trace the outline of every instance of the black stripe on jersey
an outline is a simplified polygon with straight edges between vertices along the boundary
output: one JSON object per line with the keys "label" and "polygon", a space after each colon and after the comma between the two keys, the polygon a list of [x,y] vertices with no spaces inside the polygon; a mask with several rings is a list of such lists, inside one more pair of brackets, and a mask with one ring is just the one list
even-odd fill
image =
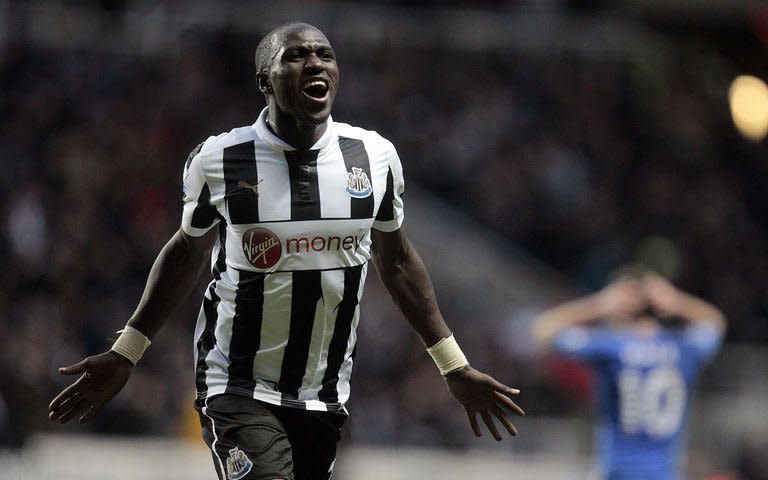
{"label": "black stripe on jersey", "polygon": [[230,221],[234,224],[259,223],[258,199],[259,201],[258,187],[259,183],[254,143],[249,141],[243,143],[224,148],[223,153],[223,169],[226,193],[226,199]]}
{"label": "black stripe on jersey", "polygon": [[204,229],[210,227],[218,216],[218,213],[215,207],[210,204],[210,190],[206,181],[203,186],[199,195],[197,205],[192,213],[191,226],[194,228]]}
{"label": "black stripe on jersey", "polygon": [[389,221],[394,220],[395,216],[394,199],[394,193],[393,176],[391,168],[389,168],[387,176],[386,186],[386,190],[376,216],[376,221]]}
{"label": "black stripe on jersey", "polygon": [[225,393],[233,393],[231,389],[252,391],[256,385],[253,373],[253,364],[254,358],[260,346],[261,327],[263,318],[264,284],[265,273],[241,271],[235,298],[235,312],[232,321],[232,329],[229,350],[228,385]]}
{"label": "black stripe on jersey", "polygon": [[221,220],[218,227],[219,229],[219,249],[216,261],[212,269],[212,273],[215,279],[221,279],[221,274],[227,269],[226,260],[226,224],[224,220]]}
{"label": "black stripe on jersey", "polygon": [[220,299],[215,292],[215,282],[212,282],[209,287],[210,300],[207,296],[203,298],[202,308],[205,319],[205,326],[200,338],[196,344],[197,351],[196,382],[197,398],[203,398],[207,395],[206,374],[208,368],[206,357],[216,344],[215,327],[217,320],[217,309]]}
{"label": "black stripe on jersey", "polygon": [[316,308],[318,301],[322,298],[321,271],[297,271],[292,273],[292,290],[290,328],[287,345],[285,349],[279,382],[278,389],[287,399],[296,399],[305,373],[309,351]]}
{"label": "black stripe on jersey", "polygon": [[[371,179],[370,162],[362,140],[343,137],[339,137],[339,145],[345,164],[347,172],[351,172],[353,167],[359,168],[363,170],[368,178]],[[374,196],[372,194],[366,197],[360,198],[350,197],[351,205],[350,214],[350,218],[356,219],[369,218],[373,216],[374,202]]]}
{"label": "black stripe on jersey", "polygon": [[329,346],[327,366],[322,383],[322,388],[318,395],[319,400],[330,403],[338,402],[337,386],[340,369],[344,359],[352,327],[352,323],[358,304],[358,295],[363,265],[345,269],[344,276],[344,287],[343,298],[339,305],[335,322],[334,331]]}
{"label": "black stripe on jersey", "polygon": [[298,150],[284,152],[288,164],[291,196],[291,221],[321,219],[320,197],[318,180],[317,165],[318,150]]}

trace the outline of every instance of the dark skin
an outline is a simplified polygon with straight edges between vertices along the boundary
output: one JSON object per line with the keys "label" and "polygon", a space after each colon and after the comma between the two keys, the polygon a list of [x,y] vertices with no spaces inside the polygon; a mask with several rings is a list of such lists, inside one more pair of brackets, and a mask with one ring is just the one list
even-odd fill
{"label": "dark skin", "polygon": [[[216,228],[204,235],[198,238],[189,236],[180,230],[169,240],[158,255],[151,270],[140,302],[128,323],[151,339],[170,316],[190,294],[208,260],[212,246],[216,238]],[[76,364],[60,368],[59,373],[70,376],[81,375],[74,383],[65,389],[49,404],[49,420],[65,423],[78,416],[81,423],[85,423],[103,408],[124,386],[132,372],[133,364],[122,356],[110,350],[84,359]]]}
{"label": "dark skin", "polygon": [[[327,39],[319,30],[308,28],[298,28],[285,31],[282,37],[279,49],[272,54],[273,61],[271,67],[266,71],[257,73],[257,83],[261,92],[265,94],[268,110],[268,124],[273,133],[298,149],[308,149],[323,135],[327,127],[327,122],[339,83],[339,72],[334,51]],[[305,86],[314,81],[325,84],[325,89],[320,88],[319,92],[310,94],[305,91]]]}
{"label": "dark skin", "polygon": [[[373,261],[382,280],[393,299],[426,346],[433,345],[442,338],[449,337],[451,333],[440,312],[432,285],[426,269],[418,253],[412,245],[402,229],[392,232],[372,230],[373,250]],[[463,405],[473,431],[477,437],[483,436],[477,420],[478,413],[496,441],[500,441],[502,437],[492,419],[494,416],[511,435],[517,435],[517,431],[505,413],[506,409],[518,415],[524,415],[524,411],[511,399],[520,392],[501,383],[492,377],[474,369],[470,365],[449,374],[445,378],[448,388],[456,399]]]}
{"label": "dark skin", "polygon": [[[334,52],[325,36],[313,27],[301,24],[281,29],[278,45],[268,71],[257,73],[257,83],[267,100],[269,126],[276,135],[297,148],[309,148],[323,135],[338,86],[339,74]],[[402,229],[392,232],[383,232],[373,229],[372,234],[374,263],[383,282],[398,306],[427,347],[452,334],[439,311],[434,291],[424,264]],[[152,338],[166,320],[189,295],[209,257],[216,236],[215,229],[201,238],[193,238],[180,230],[169,240],[156,259],[150,273],[144,293],[128,324]],[[65,375],[82,375],[79,379],[60,393],[50,404],[50,420],[65,423],[78,416],[85,423],[121,390],[131,374],[134,365],[115,352],[107,351],[58,370]],[[444,377],[450,392],[464,407],[473,432],[479,437],[482,433],[477,419],[478,413],[495,440],[503,439],[492,417],[511,435],[518,434],[506,412],[524,416],[523,410],[511,400],[519,391],[503,384],[488,375],[467,366]]]}

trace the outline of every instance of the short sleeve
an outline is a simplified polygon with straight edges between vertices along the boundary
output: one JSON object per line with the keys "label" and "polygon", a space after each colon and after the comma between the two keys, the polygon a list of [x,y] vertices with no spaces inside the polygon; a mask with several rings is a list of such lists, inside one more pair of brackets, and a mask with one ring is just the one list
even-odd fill
{"label": "short sleeve", "polygon": [[683,341],[688,350],[692,352],[702,361],[706,361],[712,358],[720,347],[723,339],[723,333],[721,329],[711,325],[692,325],[687,327],[683,331]]}
{"label": "short sleeve", "polygon": [[217,210],[211,203],[211,192],[205,176],[202,163],[204,158],[200,153],[203,145],[201,142],[190,154],[185,164],[183,172],[183,210],[181,228],[187,234],[194,237],[198,237],[203,235],[219,222],[219,216]]}
{"label": "short sleeve", "polygon": [[384,196],[378,210],[372,227],[381,231],[390,232],[398,230],[401,226],[404,218],[404,214],[402,196],[404,192],[404,182],[402,166],[398,155],[394,147],[391,143],[387,142],[390,148],[388,152],[389,160],[389,165],[386,182],[386,188]]}
{"label": "short sleeve", "polygon": [[615,355],[618,350],[619,342],[615,335],[605,330],[593,328],[575,327],[571,327],[566,329],[554,338],[553,347],[557,352],[583,360],[587,361],[604,359]]}

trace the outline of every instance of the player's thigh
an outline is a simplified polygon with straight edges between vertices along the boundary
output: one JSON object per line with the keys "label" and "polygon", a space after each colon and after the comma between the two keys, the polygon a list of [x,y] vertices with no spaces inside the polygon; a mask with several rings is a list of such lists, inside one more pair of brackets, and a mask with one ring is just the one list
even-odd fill
{"label": "player's thigh", "polygon": [[280,408],[276,413],[280,418],[288,433],[292,445],[295,480],[325,480],[331,477],[336,458],[337,446],[340,439],[343,425],[347,415],[324,412],[316,412],[285,408]]}
{"label": "player's thigh", "polygon": [[204,440],[212,451],[215,466],[220,480],[255,480],[294,479],[291,443],[285,428],[275,415],[260,402],[249,398],[235,395],[221,395],[209,400],[206,405],[198,405]]}

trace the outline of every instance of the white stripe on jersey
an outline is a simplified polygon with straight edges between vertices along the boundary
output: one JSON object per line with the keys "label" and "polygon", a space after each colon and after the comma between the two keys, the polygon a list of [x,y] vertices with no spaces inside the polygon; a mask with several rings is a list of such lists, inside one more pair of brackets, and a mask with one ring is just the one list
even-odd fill
{"label": "white stripe on jersey", "polygon": [[219,296],[220,300],[216,307],[216,321],[214,333],[216,341],[215,347],[209,352],[205,359],[208,374],[205,379],[205,383],[211,396],[218,393],[223,393],[226,388],[226,381],[222,382],[218,376],[210,373],[219,371],[220,366],[228,364],[229,347],[232,333],[232,323],[234,315],[234,292],[230,289],[226,287],[226,283],[220,282],[215,282],[215,293]]}
{"label": "white stripe on jersey", "polygon": [[[357,327],[359,323],[360,313],[360,307],[358,303],[353,320],[351,330],[346,349],[344,360],[339,372],[339,382],[337,387],[339,402],[343,404],[349,399],[350,393],[350,382],[353,364],[352,354],[355,348],[357,337]],[[368,264],[365,264],[361,276],[362,280],[360,283],[357,294],[359,299],[362,297]]]}
{"label": "white stripe on jersey", "polygon": [[277,157],[273,148],[269,145],[262,145],[256,147],[255,154],[258,159],[258,189],[260,198],[269,198],[270,202],[259,202],[259,218],[262,222],[283,221],[291,218],[291,199],[290,194],[286,194],[286,188],[289,184],[289,173],[287,164],[283,156]]}
{"label": "white stripe on jersey", "polygon": [[347,171],[344,167],[344,162],[334,162],[332,159],[341,155],[338,144],[334,143],[328,147],[328,149],[318,156],[318,178],[319,184],[325,186],[320,191],[320,201],[321,213],[323,218],[350,218],[350,203],[346,195],[338,195],[335,193],[345,191],[347,176]]}
{"label": "white stripe on jersey", "polygon": [[335,308],[341,302],[343,292],[333,286],[344,283],[344,270],[321,271],[321,282],[323,295],[315,311],[315,317],[306,369],[299,395],[299,400],[310,400],[316,397],[322,386],[323,374],[327,366],[327,360],[328,349],[334,329],[336,319]]}
{"label": "white stripe on jersey", "polygon": [[261,344],[254,361],[254,370],[257,377],[271,382],[275,384],[279,381],[282,367],[283,354],[286,346],[290,328],[292,289],[292,276],[290,272],[272,274],[265,277],[264,296],[264,311],[261,330]]}

